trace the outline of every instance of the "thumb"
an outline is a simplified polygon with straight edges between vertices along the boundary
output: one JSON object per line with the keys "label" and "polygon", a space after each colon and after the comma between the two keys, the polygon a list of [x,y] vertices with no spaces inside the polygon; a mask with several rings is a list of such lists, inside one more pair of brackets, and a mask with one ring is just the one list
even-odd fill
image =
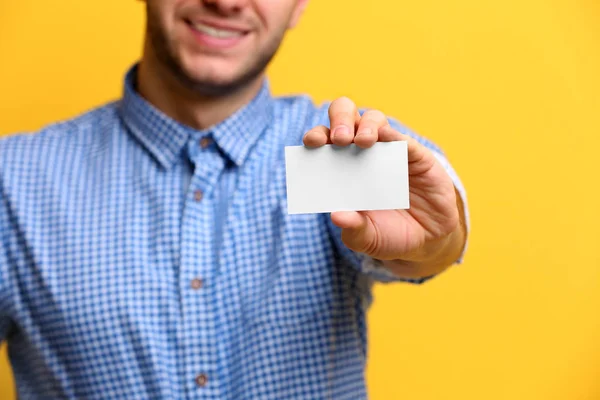
{"label": "thumb", "polygon": [[372,222],[366,214],[354,211],[343,211],[331,213],[331,219],[334,224],[342,229],[342,240],[347,247],[354,251],[368,254],[374,250],[376,239],[376,233]]}

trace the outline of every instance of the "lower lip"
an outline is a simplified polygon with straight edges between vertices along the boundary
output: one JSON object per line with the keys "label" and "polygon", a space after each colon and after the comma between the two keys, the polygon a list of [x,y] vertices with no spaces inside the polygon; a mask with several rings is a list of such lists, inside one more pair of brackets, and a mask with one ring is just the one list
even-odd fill
{"label": "lower lip", "polygon": [[227,49],[233,47],[239,43],[246,35],[245,34],[240,36],[228,38],[218,38],[196,30],[189,24],[188,25],[189,28],[198,43],[199,42],[203,46],[215,49]]}

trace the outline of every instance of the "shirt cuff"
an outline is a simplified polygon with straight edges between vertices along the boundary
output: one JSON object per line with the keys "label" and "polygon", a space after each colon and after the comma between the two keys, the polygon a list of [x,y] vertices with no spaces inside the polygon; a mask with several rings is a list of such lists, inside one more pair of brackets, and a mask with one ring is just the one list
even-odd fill
{"label": "shirt cuff", "polygon": [[403,282],[415,284],[421,284],[433,278],[436,275],[418,278],[408,278],[399,276],[392,272],[389,268],[385,267],[382,261],[363,255],[363,258],[361,268],[363,272],[377,281],[382,283]]}

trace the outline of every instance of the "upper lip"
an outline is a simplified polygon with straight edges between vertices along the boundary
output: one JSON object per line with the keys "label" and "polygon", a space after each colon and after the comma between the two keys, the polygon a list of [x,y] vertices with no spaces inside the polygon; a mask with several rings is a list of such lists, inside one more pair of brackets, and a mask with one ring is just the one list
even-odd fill
{"label": "upper lip", "polygon": [[245,33],[251,30],[246,26],[228,23],[221,21],[205,19],[200,19],[196,18],[194,19],[188,19],[188,22],[195,24],[201,24],[209,26],[213,28],[238,32]]}

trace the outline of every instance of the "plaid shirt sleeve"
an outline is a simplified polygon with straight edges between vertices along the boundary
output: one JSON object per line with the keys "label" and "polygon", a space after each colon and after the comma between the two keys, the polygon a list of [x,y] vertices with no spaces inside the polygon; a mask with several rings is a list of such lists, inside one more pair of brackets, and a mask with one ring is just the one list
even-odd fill
{"label": "plaid shirt sleeve", "polygon": [[10,290],[8,284],[8,270],[9,266],[7,250],[7,242],[6,238],[9,229],[8,224],[8,219],[6,209],[6,199],[3,192],[2,181],[2,167],[0,163],[0,344],[4,341],[10,327],[10,320],[8,316]]}
{"label": "plaid shirt sleeve", "polygon": [[[7,282],[7,277],[6,270],[8,266],[6,251],[2,242],[0,242],[0,344],[4,341],[8,332],[10,325],[10,320],[8,316],[9,300],[9,290]],[[0,215],[0,229],[4,230],[5,225]]]}

